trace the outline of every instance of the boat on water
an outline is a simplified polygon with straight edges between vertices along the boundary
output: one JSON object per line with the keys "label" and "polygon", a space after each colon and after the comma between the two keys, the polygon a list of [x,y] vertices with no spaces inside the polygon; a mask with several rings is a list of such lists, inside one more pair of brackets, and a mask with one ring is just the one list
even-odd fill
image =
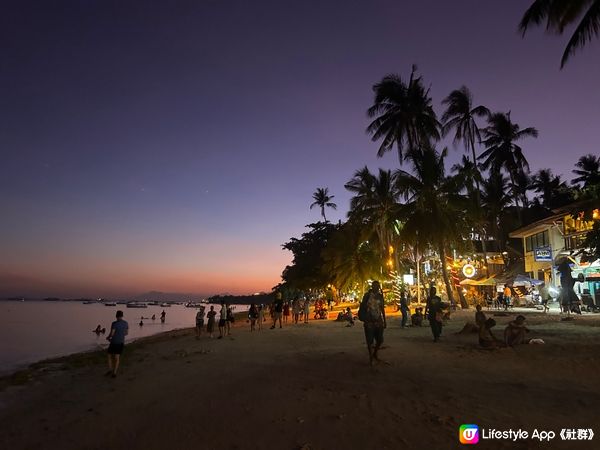
{"label": "boat on water", "polygon": [[146,303],[136,302],[128,302],[126,306],[128,308],[147,308],[148,305]]}
{"label": "boat on water", "polygon": [[159,304],[159,303],[155,301],[151,301],[147,303],[147,305],[152,306],[158,306]]}
{"label": "boat on water", "polygon": [[164,302],[159,305],[162,307],[171,307],[171,303]]}
{"label": "boat on water", "polygon": [[84,306],[86,304],[95,304],[99,302],[96,301],[83,301]]}
{"label": "boat on water", "polygon": [[118,304],[115,302],[105,302],[104,305],[107,306],[115,306]]}

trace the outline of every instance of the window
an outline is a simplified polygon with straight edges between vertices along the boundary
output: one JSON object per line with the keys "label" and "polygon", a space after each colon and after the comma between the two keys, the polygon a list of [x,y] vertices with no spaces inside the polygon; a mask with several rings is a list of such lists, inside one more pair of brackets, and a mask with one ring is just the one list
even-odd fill
{"label": "window", "polygon": [[531,252],[537,248],[548,246],[550,245],[549,232],[548,230],[541,232],[536,234],[525,238],[525,252]]}

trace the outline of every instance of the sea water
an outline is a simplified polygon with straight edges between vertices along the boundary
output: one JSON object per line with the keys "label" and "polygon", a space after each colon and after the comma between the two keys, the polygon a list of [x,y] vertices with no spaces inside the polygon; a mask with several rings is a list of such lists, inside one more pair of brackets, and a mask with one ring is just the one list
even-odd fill
{"label": "sea water", "polygon": [[[166,307],[148,305],[148,308],[128,308],[123,303],[116,306],[106,306],[102,304],[86,304],[74,301],[24,301],[0,301],[0,374],[6,374],[40,360],[80,352],[106,348],[109,344],[106,339],[117,310],[123,311],[125,320],[129,323],[129,333],[126,339],[126,343],[139,338],[177,329],[194,327],[197,309],[178,305]],[[98,335],[92,331],[99,325],[106,329],[106,333]],[[246,310],[248,306],[234,305],[234,313]],[[161,323],[160,314],[164,310],[166,314],[165,323]],[[215,305],[215,311],[220,312],[220,305]],[[150,319],[155,314],[155,320]],[[138,325],[143,320],[143,326]],[[207,313],[210,305],[206,306]]]}

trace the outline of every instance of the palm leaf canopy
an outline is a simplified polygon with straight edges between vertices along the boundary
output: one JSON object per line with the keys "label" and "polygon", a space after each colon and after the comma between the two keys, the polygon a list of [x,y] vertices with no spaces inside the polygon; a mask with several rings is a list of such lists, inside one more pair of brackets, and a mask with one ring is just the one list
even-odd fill
{"label": "palm leaf canopy", "polygon": [[416,67],[413,66],[413,70],[407,83],[399,75],[393,74],[387,76],[372,87],[375,94],[374,103],[367,111],[367,116],[374,119],[367,128],[367,133],[371,135],[373,142],[381,141],[377,154],[379,158],[396,146],[401,164],[406,150],[421,146],[440,139],[440,124],[433,109],[429,90],[424,87],[421,77],[416,76]]}
{"label": "palm leaf canopy", "polygon": [[547,30],[561,35],[569,25],[578,23],[565,48],[561,61],[561,68],[563,67],[571,55],[600,34],[600,0],[535,0],[525,13],[518,27],[524,36],[530,25],[540,25],[545,21]]}

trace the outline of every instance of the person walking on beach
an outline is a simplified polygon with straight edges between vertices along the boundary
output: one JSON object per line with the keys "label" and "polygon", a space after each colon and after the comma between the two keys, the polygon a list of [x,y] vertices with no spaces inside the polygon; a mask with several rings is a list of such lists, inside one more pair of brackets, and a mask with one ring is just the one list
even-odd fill
{"label": "person walking on beach", "polygon": [[284,323],[288,324],[288,320],[290,315],[290,305],[288,301],[286,301],[283,306],[283,317]]}
{"label": "person walking on beach", "polygon": [[400,297],[400,310],[402,317],[401,323],[401,327],[404,328],[406,327],[408,318],[410,311],[408,304],[406,293],[404,290],[401,290]]}
{"label": "person walking on beach", "polygon": [[106,339],[110,342],[107,350],[108,356],[108,365],[109,371],[105,374],[108,376],[116,377],[120,363],[120,355],[123,353],[125,337],[128,333],[128,323],[123,318],[123,312],[119,309],[116,313],[116,321],[112,322],[110,332]]}
{"label": "person walking on beach", "polygon": [[264,318],[264,305],[262,304],[258,306],[258,316],[257,320],[258,324],[258,329],[259,331],[262,330],[262,325],[265,319]]}
{"label": "person walking on beach", "polygon": [[440,297],[436,295],[436,289],[433,285],[430,288],[430,294],[427,302],[425,314],[428,318],[432,332],[434,342],[438,342],[441,335],[442,329],[442,324],[443,316],[442,311],[443,307],[442,302]]}
{"label": "person walking on beach", "polygon": [[204,327],[205,307],[201,305],[196,315],[196,339],[198,339],[201,337],[203,328]]}
{"label": "person walking on beach", "polygon": [[248,313],[248,317],[250,322],[250,330],[251,332],[255,331],[256,322],[259,316],[257,307],[253,302],[250,306]]}
{"label": "person walking on beach", "polygon": [[379,282],[375,280],[372,282],[370,290],[366,292],[359,307],[358,316],[363,323],[365,336],[369,355],[369,361],[370,365],[380,361],[378,357],[378,352],[383,342],[383,338],[384,330],[387,326],[385,312],[383,293]]}
{"label": "person walking on beach", "polygon": [[227,307],[226,327],[226,335],[231,335],[231,325],[235,320],[235,319],[231,305]]}
{"label": "person walking on beach", "polygon": [[227,321],[227,309],[225,303],[221,303],[220,317],[218,325],[219,329],[219,335],[218,339],[222,339],[224,337],[225,333],[225,329]]}
{"label": "person walking on beach", "polygon": [[542,305],[543,307],[543,312],[545,313],[549,311],[548,303],[550,298],[549,290],[545,283],[542,283],[539,289],[540,296]]}
{"label": "person walking on beach", "polygon": [[309,323],[310,307],[310,300],[308,296],[306,296],[305,299],[303,307],[304,308],[303,315],[304,323],[307,324]]}
{"label": "person walking on beach", "polygon": [[283,304],[283,300],[281,292],[276,293],[276,297],[275,301],[273,305],[274,307],[273,324],[270,329],[275,329],[276,327],[277,321],[279,321],[279,327],[281,330],[282,326],[282,320]]}
{"label": "person walking on beach", "polygon": [[208,322],[207,323],[207,333],[209,334],[209,338],[213,339],[214,327],[215,323],[216,311],[214,311],[214,307],[212,304],[209,311],[207,315]]}
{"label": "person walking on beach", "polygon": [[297,295],[292,302],[292,313],[293,319],[292,319],[294,324],[298,324],[300,313],[300,303],[299,298]]}

